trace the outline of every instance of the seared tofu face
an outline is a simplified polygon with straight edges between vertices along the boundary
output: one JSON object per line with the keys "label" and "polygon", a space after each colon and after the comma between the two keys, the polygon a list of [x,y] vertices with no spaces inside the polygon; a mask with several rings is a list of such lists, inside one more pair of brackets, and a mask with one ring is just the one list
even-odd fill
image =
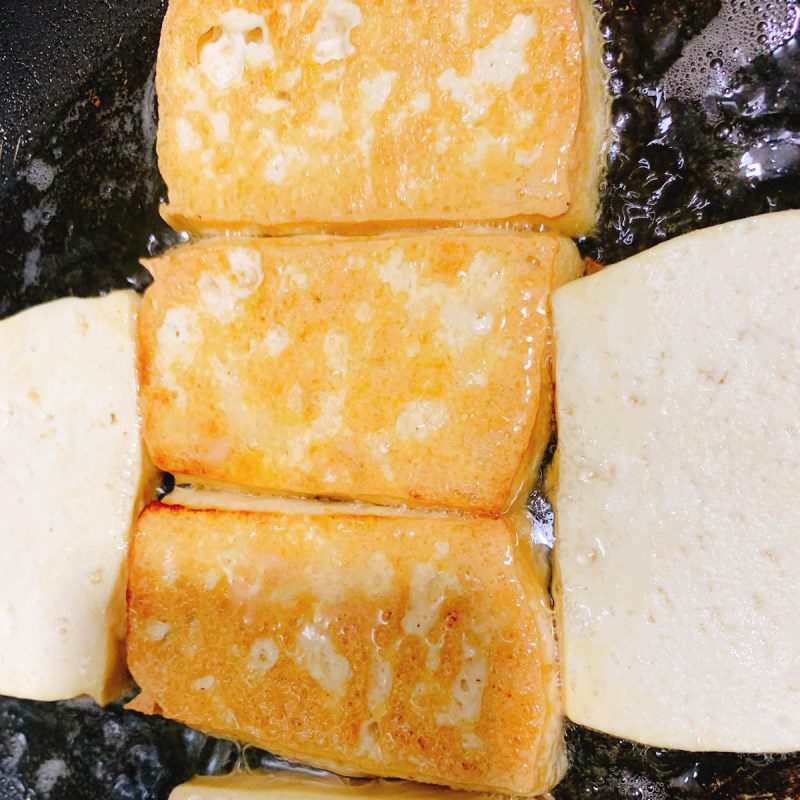
{"label": "seared tofu face", "polygon": [[543,588],[528,574],[513,533],[503,520],[202,511],[154,505],[141,516],[130,563],[128,657],[132,674],[143,691],[133,707],[160,713],[211,733],[260,745],[278,754],[345,773],[390,776],[517,794],[546,791],[561,776],[561,726],[550,614]]}
{"label": "seared tofu face", "polygon": [[138,297],[132,292],[117,292],[99,299],[66,299],[41,305],[0,322],[0,506],[4,517],[0,526],[0,694],[39,700],[61,700],[88,693],[102,703],[115,698],[128,686],[124,660],[126,552],[131,528],[154,475],[141,445],[136,395],[135,322]]}
{"label": "seared tofu face", "polygon": [[446,233],[361,239],[217,240],[177,249],[151,265],[156,281],[146,294],[140,318],[142,402],[146,441],[155,462],[168,471],[280,493],[331,496],[495,512],[503,511],[526,484],[549,438],[551,382],[548,368],[550,289],[581,269],[576,250],[570,241],[549,235],[491,235]]}
{"label": "seared tofu face", "polygon": [[334,775],[320,776],[288,771],[283,773],[273,772],[268,774],[234,773],[224,776],[198,777],[175,788],[170,795],[169,800],[311,800],[315,798],[322,800],[475,800],[475,796],[466,792],[404,781],[346,781]]}
{"label": "seared tofu face", "polygon": [[157,75],[160,119],[158,141],[160,167],[169,188],[170,202],[164,213],[174,227],[200,231],[267,231],[372,230],[407,222],[414,225],[519,218],[542,220],[575,234],[593,225],[605,109],[599,59],[583,50],[582,35],[585,25],[587,46],[598,34],[587,2],[585,21],[572,0],[501,1],[441,0],[425,3],[396,0],[381,3],[344,0],[205,2],[171,0],[163,29]]}
{"label": "seared tofu face", "polygon": [[651,745],[690,750],[766,752],[800,749],[800,620],[795,612],[800,584],[800,360],[800,212],[787,212],[748,219],[680,237],[558,291],[554,296],[559,474],[556,557],[566,711],[574,722]]}

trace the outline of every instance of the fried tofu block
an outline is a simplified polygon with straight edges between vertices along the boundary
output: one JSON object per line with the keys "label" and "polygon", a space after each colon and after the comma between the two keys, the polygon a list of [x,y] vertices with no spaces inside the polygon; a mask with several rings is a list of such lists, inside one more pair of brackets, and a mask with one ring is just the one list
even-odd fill
{"label": "fried tofu block", "polygon": [[159,164],[170,193],[164,216],[174,227],[195,232],[370,232],[390,228],[513,219],[552,226],[570,234],[584,233],[593,226],[608,113],[596,18],[588,0],[457,0],[364,2],[360,0],[239,0],[233,5],[227,0],[171,0],[163,27],[157,69],[160,121],[158,133]]}
{"label": "fried tofu block", "polygon": [[402,781],[383,781],[347,782],[334,776],[318,776],[285,771],[259,774],[241,773],[211,777],[198,777],[174,789],[169,800],[311,800],[315,798],[322,800],[476,800],[479,795],[427,785]]}
{"label": "fried tofu block", "polygon": [[255,744],[280,755],[344,774],[400,777],[470,789],[529,795],[549,789],[563,772],[560,705],[550,611],[545,589],[536,580],[514,532],[505,520],[422,514],[406,517],[318,513],[304,513],[221,511],[152,504],[140,518],[130,562],[128,652],[130,669],[142,691],[131,707],[149,713],[159,713],[209,733]]}
{"label": "fried tofu block", "polygon": [[128,540],[134,522],[153,483],[154,473],[141,442],[136,392],[135,321],[138,299],[134,292],[118,292],[95,299],[63,299],[33,308],[0,322],[0,507],[3,517],[0,526],[0,694],[39,700],[61,700],[88,693],[101,703],[114,699],[129,685],[124,656],[126,560]]}
{"label": "fried tofu block", "polygon": [[689,750],[774,752],[800,750],[800,619],[796,612],[800,588],[800,212],[793,211],[730,223],[677,238],[558,291],[553,298],[557,360],[558,469],[556,558],[566,710],[574,722],[651,745]]}
{"label": "fried tofu block", "polygon": [[500,513],[526,488],[549,438],[551,410],[549,296],[552,288],[578,273],[582,264],[571,241],[549,234],[514,235],[444,232],[374,238],[317,238],[210,240],[174,250],[150,264],[156,281],[146,294],[140,317],[142,407],[146,443],[156,464],[168,471],[285,494],[319,495]]}

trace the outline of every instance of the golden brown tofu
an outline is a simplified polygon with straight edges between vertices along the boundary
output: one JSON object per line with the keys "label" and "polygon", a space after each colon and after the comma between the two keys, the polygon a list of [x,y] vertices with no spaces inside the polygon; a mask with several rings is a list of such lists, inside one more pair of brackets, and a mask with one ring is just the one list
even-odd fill
{"label": "golden brown tofu", "polygon": [[341,497],[499,513],[525,490],[550,436],[549,299],[551,289],[580,272],[580,261],[573,243],[554,235],[477,234],[452,231],[373,238],[317,238],[210,240],[173,250],[149,265],[156,278],[140,310],[141,398],[145,439],[155,464],[171,472],[283,494]]}
{"label": "golden brown tofu", "polygon": [[175,227],[196,232],[363,232],[407,226],[509,220],[549,225],[573,235],[593,227],[607,118],[607,106],[596,21],[588,0],[453,0],[364,2],[360,0],[206,0],[171,0],[162,33],[157,72],[160,121],[158,135],[159,164],[170,193],[164,217]]}
{"label": "golden brown tofu", "polygon": [[147,713],[159,713],[209,733],[252,743],[275,753],[344,774],[398,777],[471,789],[530,795],[549,789],[562,774],[561,717],[550,608],[521,545],[505,520],[423,515],[389,518],[369,515],[201,510],[154,504],[141,515],[130,559],[128,653],[129,667],[142,692],[131,707]]}
{"label": "golden brown tofu", "polygon": [[449,790],[441,787],[401,781],[346,781],[335,776],[321,776],[285,771],[266,773],[234,773],[222,776],[198,777],[175,788],[168,800],[481,800],[481,796],[466,792]]}

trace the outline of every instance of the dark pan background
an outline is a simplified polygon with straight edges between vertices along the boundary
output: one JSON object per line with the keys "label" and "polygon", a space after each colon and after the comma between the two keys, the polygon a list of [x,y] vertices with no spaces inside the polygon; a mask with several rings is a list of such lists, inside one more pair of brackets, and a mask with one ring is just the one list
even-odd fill
{"label": "dark pan background", "polygon": [[[153,67],[165,0],[0,0],[0,317],[61,295],[94,295],[122,286],[146,287],[150,277],[137,261],[180,240],[158,218],[157,205],[166,192],[157,171],[154,149],[156,122]],[[580,242],[586,256],[610,264],[674,235],[730,219],[800,205],[800,49],[798,0],[600,0],[616,138],[611,147],[598,233]],[[240,765],[258,767],[276,763],[269,754],[209,738],[171,722],[122,711],[118,704],[102,710],[85,698],[56,704],[0,698],[0,800],[156,800],[195,773],[219,773]],[[571,726],[567,733],[572,767],[554,794],[557,800],[670,800],[675,797],[720,800],[787,800],[800,797],[800,754],[784,756],[679,753],[642,747]],[[553,521],[545,499],[536,495],[531,506],[545,527]]]}

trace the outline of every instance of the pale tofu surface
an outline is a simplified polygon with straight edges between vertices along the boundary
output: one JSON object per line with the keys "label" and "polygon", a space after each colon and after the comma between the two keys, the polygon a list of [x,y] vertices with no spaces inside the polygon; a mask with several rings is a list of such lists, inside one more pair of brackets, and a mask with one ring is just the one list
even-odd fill
{"label": "pale tofu surface", "polygon": [[370,238],[317,238],[212,240],[177,249],[149,264],[156,281],[146,293],[140,316],[142,406],[146,442],[155,463],[168,471],[285,494],[317,495],[501,513],[526,488],[550,436],[551,399],[549,298],[552,288],[577,275],[582,265],[571,241],[549,234],[511,235],[443,232]]}
{"label": "pale tofu surface", "polygon": [[574,722],[647,744],[680,749],[765,752],[800,750],[800,620],[797,610],[800,585],[800,212],[785,212],[745,220],[683,236],[560,290],[553,298],[557,361],[558,472],[556,565],[559,576],[560,638],[567,714]]}
{"label": "pale tofu surface", "polygon": [[124,659],[126,558],[128,538],[149,472],[140,441],[135,364],[135,321],[138,299],[134,292],[118,292],[99,299],[65,299],[39,306],[0,322],[0,505],[3,515],[0,540],[0,694],[43,700],[59,700],[87,693],[101,702],[114,698],[127,683]]}
{"label": "pale tofu surface", "polygon": [[274,753],[344,774],[393,777],[514,794],[535,794],[549,789],[562,774],[561,716],[550,609],[545,590],[528,565],[529,553],[505,520],[458,517],[386,517],[200,510],[155,504],[140,517],[130,565],[128,655],[131,671],[142,692],[131,707],[147,713],[160,713],[207,732],[261,746]]}
{"label": "pale tofu surface", "polygon": [[377,229],[398,226],[518,218],[551,224],[574,235],[593,227],[607,111],[595,16],[585,0],[501,0],[489,3],[473,0],[363,2],[359,0],[207,0],[171,0],[162,32],[157,71],[160,122],[158,136],[159,163],[170,193],[164,217],[175,227],[206,233],[233,230],[255,232]]}
{"label": "pale tofu surface", "polygon": [[293,772],[267,774],[237,773],[224,776],[198,777],[175,788],[170,795],[170,800],[311,800],[315,798],[331,800],[473,800],[480,795],[433,786],[401,781],[381,781],[347,782],[334,776],[319,777],[314,775]]}

